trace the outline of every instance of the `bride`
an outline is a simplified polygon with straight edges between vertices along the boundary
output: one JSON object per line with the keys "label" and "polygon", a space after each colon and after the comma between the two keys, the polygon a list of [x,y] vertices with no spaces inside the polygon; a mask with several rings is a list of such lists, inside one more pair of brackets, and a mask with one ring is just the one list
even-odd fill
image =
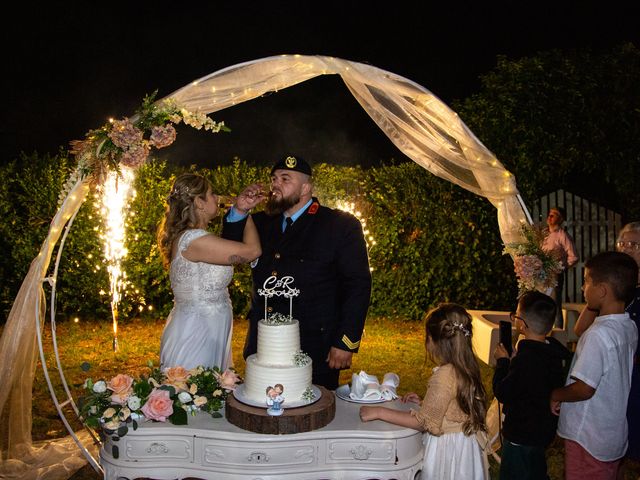
{"label": "bride", "polygon": [[[248,221],[245,227],[242,241],[231,241],[206,231],[207,224],[218,214],[219,197],[213,193],[210,182],[201,175],[186,172],[176,178],[171,189],[164,218],[158,230],[158,243],[165,267],[169,268],[171,285],[174,297],[174,307],[169,315],[162,335],[160,351],[160,368],[181,366],[189,370],[200,365],[207,367],[217,366],[224,370],[231,365],[232,307],[227,288],[233,276],[233,265],[252,261],[261,254],[259,238],[256,228],[252,221]],[[263,199],[258,195],[251,198],[243,198],[244,205],[253,206]]]}

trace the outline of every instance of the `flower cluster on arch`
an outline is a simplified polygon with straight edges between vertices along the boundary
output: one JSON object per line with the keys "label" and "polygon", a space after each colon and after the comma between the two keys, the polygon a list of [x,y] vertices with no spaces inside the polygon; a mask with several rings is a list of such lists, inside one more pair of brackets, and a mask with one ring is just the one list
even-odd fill
{"label": "flower cluster on arch", "polygon": [[201,112],[192,112],[180,107],[171,99],[155,102],[156,91],[151,95],[145,96],[141,108],[131,117],[127,117],[117,120],[111,120],[99,129],[91,130],[86,134],[84,139],[70,142],[71,147],[70,152],[77,158],[81,176],[92,175],[99,181],[110,170],[119,171],[120,165],[136,169],[146,162],[152,148],[158,149],[167,147],[175,141],[177,133],[173,126],[182,122],[196,129],[204,129],[216,133],[220,131],[231,131],[221,122],[216,122]]}
{"label": "flower cluster on arch", "polygon": [[550,253],[543,251],[542,245],[544,238],[543,232],[538,228],[528,224],[523,224],[521,228],[522,241],[505,245],[504,253],[512,256],[514,263],[514,271],[516,275],[520,294],[535,290],[543,292],[557,285],[557,274],[561,272],[563,268],[562,263]]}

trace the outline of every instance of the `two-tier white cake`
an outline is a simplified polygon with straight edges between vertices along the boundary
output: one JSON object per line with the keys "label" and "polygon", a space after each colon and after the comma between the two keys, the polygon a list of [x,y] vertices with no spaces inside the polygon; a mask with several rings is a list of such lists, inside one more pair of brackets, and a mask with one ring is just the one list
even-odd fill
{"label": "two-tier white cake", "polygon": [[249,400],[260,403],[265,402],[266,398],[266,389],[280,383],[284,388],[285,408],[288,403],[312,400],[312,360],[300,350],[300,344],[299,321],[289,316],[276,313],[258,322],[258,337],[257,352],[246,359],[244,394]]}

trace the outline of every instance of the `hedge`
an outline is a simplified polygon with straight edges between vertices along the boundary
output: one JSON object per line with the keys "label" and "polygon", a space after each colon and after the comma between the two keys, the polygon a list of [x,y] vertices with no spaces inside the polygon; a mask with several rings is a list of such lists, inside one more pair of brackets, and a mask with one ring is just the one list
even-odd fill
{"label": "hedge", "polygon": [[[421,318],[426,310],[442,301],[453,301],[474,309],[511,309],[515,303],[517,289],[510,258],[503,255],[495,209],[489,202],[431,174],[414,163],[402,163],[365,169],[324,164],[314,166],[315,192],[323,204],[334,206],[341,200],[353,203],[367,223],[373,282],[370,315],[412,320]],[[120,307],[121,321],[138,316],[165,317],[173,306],[167,271],[162,266],[156,243],[156,231],[164,210],[164,200],[175,175],[187,169],[208,176],[217,192],[236,195],[246,185],[258,181],[269,184],[269,168],[254,167],[236,158],[232,165],[206,169],[172,166],[163,161],[151,161],[140,169],[134,184],[136,192],[126,219],[128,255],[122,264],[127,275]],[[0,245],[5,253],[0,260],[0,273],[3,279],[0,300],[4,322],[23,278],[47,233],[48,225],[57,208],[59,192],[73,165],[62,150],[57,156],[23,155],[20,160],[0,167],[0,174],[6,181],[0,187]],[[77,215],[66,241],[58,272],[57,295],[57,315],[62,319],[80,317],[99,320],[111,318],[109,286],[99,234],[103,227],[95,195],[91,194]],[[250,267],[238,266],[230,288],[235,313],[240,316],[247,312],[251,286]],[[211,231],[219,231],[219,221]]]}

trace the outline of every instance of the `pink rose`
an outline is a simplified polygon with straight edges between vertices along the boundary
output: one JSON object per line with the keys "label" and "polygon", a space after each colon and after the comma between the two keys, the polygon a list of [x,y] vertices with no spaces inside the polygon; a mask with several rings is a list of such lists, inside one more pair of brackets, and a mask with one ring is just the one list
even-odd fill
{"label": "pink rose", "polygon": [[158,421],[165,422],[169,416],[173,413],[173,403],[167,390],[154,389],[145,404],[141,409],[146,418]]}
{"label": "pink rose", "polygon": [[123,374],[118,374],[110,380],[107,384],[107,388],[116,393],[120,394],[129,392],[131,390],[133,382],[133,378],[127,375]]}
{"label": "pink rose", "polygon": [[166,378],[163,383],[167,385],[174,386],[178,392],[183,391],[188,391],[187,381],[190,377],[190,373],[184,368],[180,366],[168,368],[164,371]]}
{"label": "pink rose", "polygon": [[111,397],[111,402],[121,405],[125,404],[132,391],[133,378],[127,375],[123,374],[118,374],[110,380],[107,384],[107,388],[114,392]]}
{"label": "pink rose", "polygon": [[236,384],[240,381],[240,377],[232,370],[227,370],[221,374],[215,372],[214,374],[219,383],[221,387],[228,391],[235,390]]}

